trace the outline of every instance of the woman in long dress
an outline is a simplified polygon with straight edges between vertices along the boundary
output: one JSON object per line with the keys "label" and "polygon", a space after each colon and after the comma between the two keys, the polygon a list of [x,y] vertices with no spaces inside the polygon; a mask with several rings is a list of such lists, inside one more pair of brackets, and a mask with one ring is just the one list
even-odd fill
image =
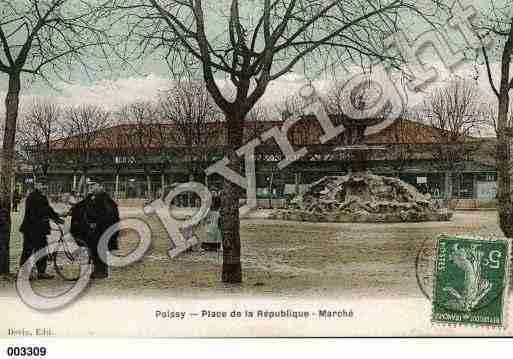
{"label": "woman in long dress", "polygon": [[219,196],[215,196],[212,200],[212,204],[211,209],[207,218],[207,239],[203,242],[201,246],[203,250],[210,251],[216,251],[220,249],[223,237],[222,237],[220,209],[221,209],[221,200]]}

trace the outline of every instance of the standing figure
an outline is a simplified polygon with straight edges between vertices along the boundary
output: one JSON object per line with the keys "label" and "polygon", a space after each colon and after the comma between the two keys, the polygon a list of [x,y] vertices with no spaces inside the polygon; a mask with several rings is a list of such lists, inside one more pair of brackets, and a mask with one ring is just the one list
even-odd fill
{"label": "standing figure", "polygon": [[[51,231],[50,224],[50,219],[58,224],[63,224],[64,222],[51,206],[44,192],[46,187],[42,184],[38,183],[26,199],[25,214],[20,230],[23,234],[23,249],[20,261],[20,266],[23,266],[28,259],[35,253],[44,248],[48,245],[47,238]],[[47,261],[47,255],[37,261],[36,265],[38,272],[37,279],[50,279],[54,277],[46,273]]]}
{"label": "standing figure", "polygon": [[203,250],[210,251],[216,251],[220,249],[223,238],[222,234],[221,221],[221,216],[220,212],[221,208],[221,198],[218,196],[214,196],[212,200],[211,210],[210,211],[207,218],[207,239],[203,242],[201,246]]}
{"label": "standing figure", "polygon": [[[117,205],[103,189],[101,186],[96,186],[90,194],[83,200],[75,205],[72,209],[71,213],[72,217],[71,224],[71,233],[74,237],[79,238],[87,244],[90,250],[94,266],[94,270],[91,277],[94,279],[108,278],[108,266],[101,258],[98,251],[98,245],[103,233],[113,225],[119,222],[120,219]],[[111,238],[108,244],[109,251],[116,250],[119,248],[118,243],[118,233],[116,232]]]}
{"label": "standing figure", "polygon": [[21,200],[21,196],[17,188],[16,188],[13,194],[13,212],[18,212],[18,206]]}

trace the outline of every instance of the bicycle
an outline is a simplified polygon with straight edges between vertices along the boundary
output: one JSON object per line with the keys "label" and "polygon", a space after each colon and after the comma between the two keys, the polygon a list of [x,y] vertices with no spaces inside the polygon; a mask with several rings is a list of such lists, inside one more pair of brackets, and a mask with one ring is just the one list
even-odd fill
{"label": "bicycle", "polygon": [[76,281],[80,278],[81,268],[85,265],[93,265],[91,252],[86,243],[79,239],[72,239],[74,240],[65,239],[64,231],[59,224],[56,228],[52,228],[52,231],[59,233],[59,239],[57,240],[56,247],[49,256],[55,271],[59,277],[66,281]]}

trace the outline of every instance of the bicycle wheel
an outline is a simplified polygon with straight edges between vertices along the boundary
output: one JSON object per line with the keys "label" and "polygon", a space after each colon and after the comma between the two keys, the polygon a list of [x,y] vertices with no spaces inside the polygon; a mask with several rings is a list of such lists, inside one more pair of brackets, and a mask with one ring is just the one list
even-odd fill
{"label": "bicycle wheel", "polygon": [[63,241],[58,251],[55,252],[53,256],[53,262],[55,271],[63,280],[70,281],[75,281],[79,279],[82,267],[85,265],[91,265],[92,261],[90,252],[86,245],[80,241],[73,243],[67,243]]}

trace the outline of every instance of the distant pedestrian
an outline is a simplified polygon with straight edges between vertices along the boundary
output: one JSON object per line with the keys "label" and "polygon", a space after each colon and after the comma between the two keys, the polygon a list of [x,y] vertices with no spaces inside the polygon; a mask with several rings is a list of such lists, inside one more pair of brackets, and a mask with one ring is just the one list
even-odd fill
{"label": "distant pedestrian", "polygon": [[[19,266],[23,266],[28,259],[34,254],[48,245],[47,238],[51,231],[50,224],[50,219],[58,224],[64,224],[64,220],[58,215],[50,205],[45,193],[46,188],[40,181],[26,199],[25,214],[20,230],[23,234],[23,248]],[[50,279],[54,277],[46,273],[47,261],[47,255],[37,261],[36,265],[38,272],[38,276],[32,279]]]}
{"label": "distant pedestrian", "polygon": [[21,200],[21,196],[17,188],[16,188],[13,194],[13,212],[18,212],[18,207]]}
{"label": "distant pedestrian", "polygon": [[220,249],[223,238],[222,234],[221,219],[221,198],[218,196],[213,196],[212,203],[210,211],[207,217],[207,239],[203,242],[201,246],[203,250],[210,251],[216,251]]}

